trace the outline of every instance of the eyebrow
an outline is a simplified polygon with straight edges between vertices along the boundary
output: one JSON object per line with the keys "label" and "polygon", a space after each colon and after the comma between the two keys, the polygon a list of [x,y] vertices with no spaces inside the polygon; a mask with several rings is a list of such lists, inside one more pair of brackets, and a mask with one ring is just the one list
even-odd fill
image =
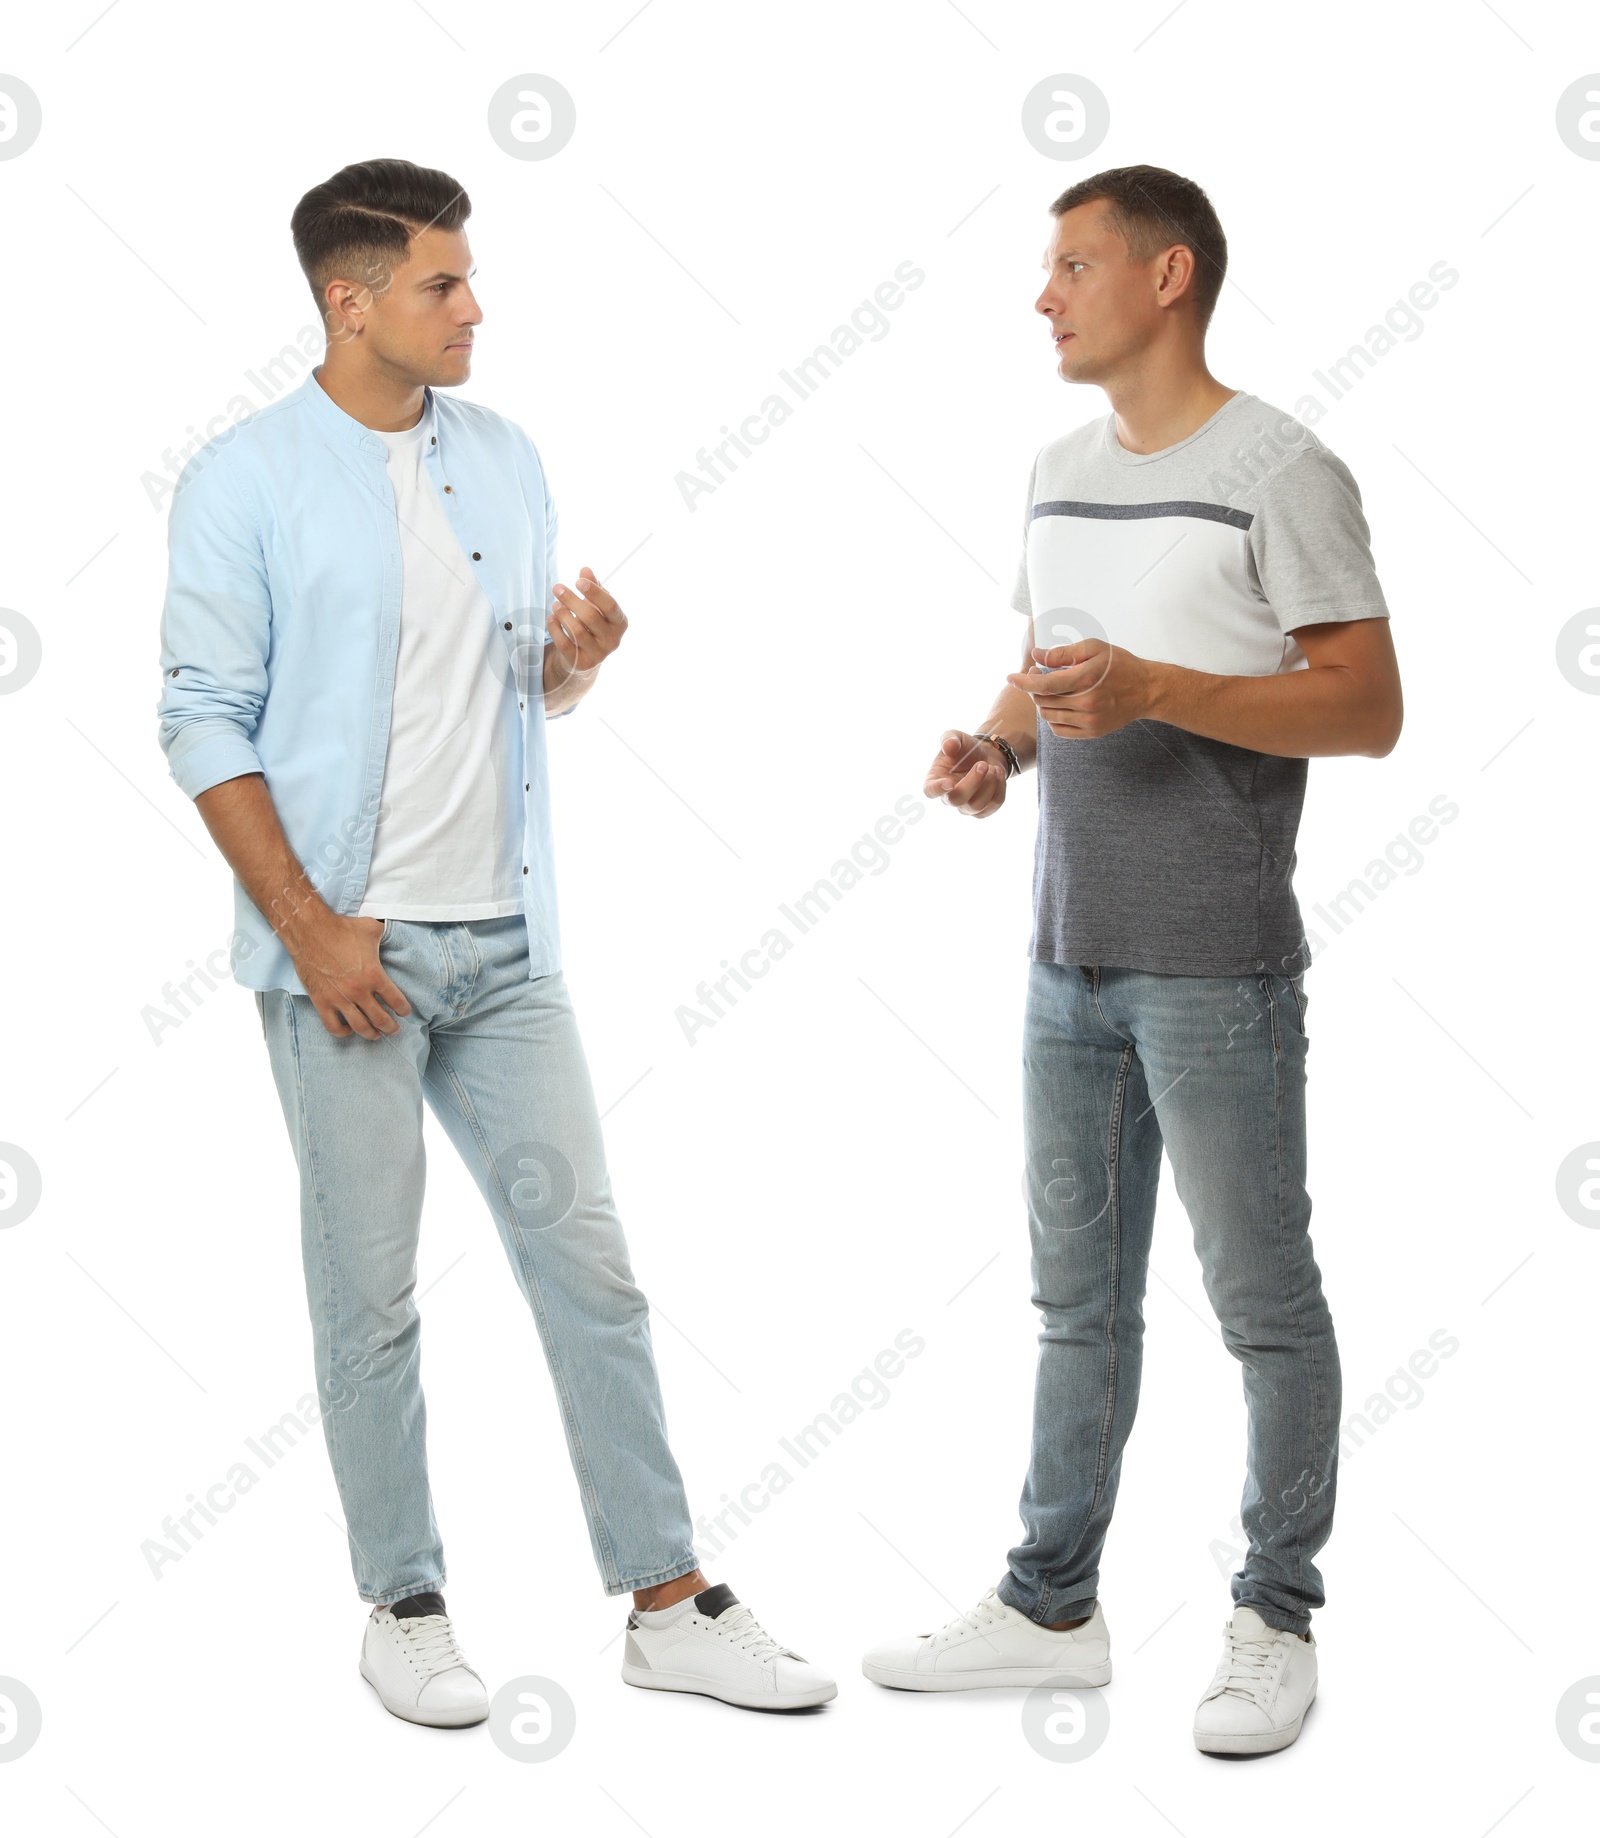
{"label": "eyebrow", "polygon": [[476,273],[476,264],[466,277],[447,271],[438,271],[417,283],[418,286],[430,286],[442,281],[457,281],[467,278]]}

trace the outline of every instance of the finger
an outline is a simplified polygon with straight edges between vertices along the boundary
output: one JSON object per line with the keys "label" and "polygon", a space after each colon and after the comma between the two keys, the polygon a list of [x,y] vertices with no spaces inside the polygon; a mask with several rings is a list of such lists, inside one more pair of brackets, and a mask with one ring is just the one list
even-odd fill
{"label": "finger", "polygon": [[958,807],[969,803],[973,794],[983,785],[987,772],[986,762],[979,760],[953,787],[947,795],[949,803]]}
{"label": "finger", "polygon": [[595,667],[607,653],[607,647],[583,619],[570,610],[563,610],[557,617],[561,620],[571,651],[570,661],[575,669],[585,670]]}
{"label": "finger", "polygon": [[411,1005],[404,993],[380,967],[379,976],[375,979],[373,987],[375,994],[397,1015],[403,1016],[411,1014]]}
{"label": "finger", "polygon": [[580,572],[579,578],[583,593],[602,613],[610,614],[620,610],[615,599],[601,583],[589,568],[585,567]]}
{"label": "finger", "polygon": [[1111,665],[1117,654],[1109,645],[1102,651],[1091,652],[1087,658],[1078,658],[1060,667],[1051,667],[1051,676],[1063,676],[1082,689],[1092,689],[1111,675]]}
{"label": "finger", "polygon": [[575,638],[587,648],[604,656],[607,646],[602,634],[607,625],[606,615],[593,602],[565,588],[558,588],[560,614]]}
{"label": "finger", "polygon": [[366,1039],[377,1039],[377,1031],[362,1011],[358,1002],[353,997],[341,997],[335,1008],[345,1024],[346,1031],[357,1034]]}
{"label": "finger", "polygon": [[373,1038],[392,1035],[399,1031],[400,1023],[384,1006],[374,990],[366,992],[360,999],[360,1012],[374,1030]]}
{"label": "finger", "polygon": [[564,615],[559,612],[553,612],[547,616],[546,627],[559,654],[565,663],[571,665],[575,662],[577,654],[577,643],[571,636],[564,621]]}
{"label": "finger", "polygon": [[344,1022],[337,1009],[331,1005],[314,1001],[314,1007],[329,1034],[334,1037],[345,1037],[352,1031]]}
{"label": "finger", "polygon": [[967,814],[980,818],[988,816],[1001,805],[1004,798],[1004,785],[991,774],[989,779],[966,808]]}
{"label": "finger", "polygon": [[[586,616],[598,625],[606,622],[607,612],[601,601],[603,592],[596,584],[588,583],[582,592],[559,585],[553,591],[562,608],[575,616]],[[609,606],[611,615],[620,617],[620,609],[609,594],[604,594],[603,599]]]}

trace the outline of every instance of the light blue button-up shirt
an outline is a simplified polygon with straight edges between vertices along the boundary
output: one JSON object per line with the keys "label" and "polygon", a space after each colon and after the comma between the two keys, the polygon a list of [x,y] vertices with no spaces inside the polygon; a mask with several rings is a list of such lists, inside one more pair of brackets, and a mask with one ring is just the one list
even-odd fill
{"label": "light blue button-up shirt", "polygon": [[[163,614],[160,740],[176,784],[192,798],[230,777],[262,772],[291,847],[328,906],[355,915],[364,895],[383,784],[400,632],[403,565],[385,442],[335,405],[312,374],[299,388],[243,421],[193,456],[179,480],[169,516],[169,579]],[[521,705],[521,758],[502,762],[505,782],[524,785],[524,899],[531,979],[560,968],[541,680],[555,572],[556,515],[538,454],[522,428],[485,408],[429,390],[436,436],[424,463],[492,609]],[[286,948],[236,880],[231,962],[236,980],[251,988],[305,991]]]}

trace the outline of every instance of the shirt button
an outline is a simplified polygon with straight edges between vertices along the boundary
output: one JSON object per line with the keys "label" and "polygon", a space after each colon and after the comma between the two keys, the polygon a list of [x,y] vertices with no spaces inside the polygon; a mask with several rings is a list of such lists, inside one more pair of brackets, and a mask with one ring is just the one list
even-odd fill
{"label": "shirt button", "polygon": [[525,709],[525,702],[519,700],[519,709]]}
{"label": "shirt button", "polygon": [[504,630],[512,630],[512,622],[506,621],[508,622],[504,622]]}
{"label": "shirt button", "polygon": [[453,487],[447,484],[443,488],[446,493],[453,493]]}
{"label": "shirt button", "polygon": [[437,437],[433,435],[430,439],[430,445],[435,445],[437,442]]}
{"label": "shirt button", "polygon": [[530,872],[528,868],[525,864],[522,871],[525,876]]}
{"label": "shirt button", "polygon": [[179,673],[179,668],[174,668],[171,672],[171,676],[175,678]]}
{"label": "shirt button", "polygon": [[474,551],[472,554],[472,559],[476,561],[482,559],[481,552]]}

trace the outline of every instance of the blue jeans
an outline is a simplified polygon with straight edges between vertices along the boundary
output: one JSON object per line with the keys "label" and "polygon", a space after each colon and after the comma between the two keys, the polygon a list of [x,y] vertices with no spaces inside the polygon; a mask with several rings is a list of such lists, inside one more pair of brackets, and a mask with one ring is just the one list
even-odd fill
{"label": "blue jeans", "polygon": [[[613,1596],[690,1573],[697,1564],[683,1482],[668,1443],[644,1296],[635,1285],[607,1174],[599,1120],[573,1010],[560,972],[530,981],[525,917],[438,923],[386,920],[379,948],[384,967],[412,1004],[397,1033],[376,1040],[328,1034],[308,996],[273,988],[256,999],[300,1175],[302,1248],[325,1439],[347,1522],[352,1567],[362,1600],[385,1605],[444,1584],[445,1566],[427,1475],[418,1311],[413,1295],[424,1184],[423,1101],[431,1108],[482,1190],[544,1346],[604,1588]],[[515,1409],[505,1413],[514,1460]]]}
{"label": "blue jeans", "polygon": [[1329,1534],[1334,1503],[1342,1386],[1335,1338],[1309,1236],[1310,1201],[1305,1186],[1305,996],[1301,976],[1193,977],[1032,962],[1023,1048],[1026,1170],[1035,1303],[1042,1315],[1031,1460],[1020,1508],[1025,1533],[997,1590],[1003,1600],[1041,1624],[1089,1615],[1140,1384],[1145,1286],[1163,1144],[1191,1224],[1206,1289],[1228,1349],[1241,1364],[1248,1419],[1247,1472],[1242,1508],[1249,1555],[1231,1583],[1234,1602],[1251,1604],[1271,1626],[1303,1633],[1325,1596],[1313,1558]]}

